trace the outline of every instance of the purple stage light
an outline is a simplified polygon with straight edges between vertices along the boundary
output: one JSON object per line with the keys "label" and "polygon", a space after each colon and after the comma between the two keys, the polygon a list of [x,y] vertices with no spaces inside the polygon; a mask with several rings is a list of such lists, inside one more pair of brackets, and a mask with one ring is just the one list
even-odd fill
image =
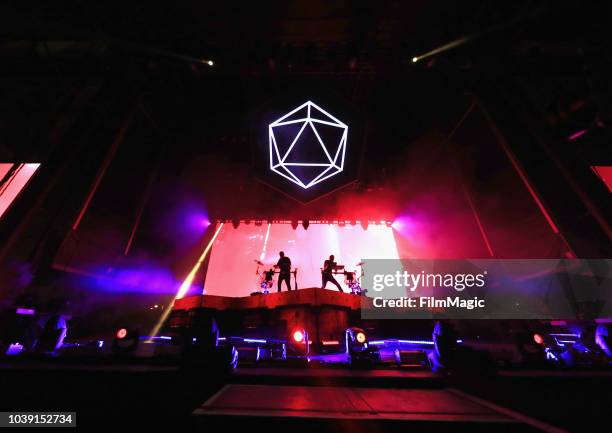
{"label": "purple stage light", "polygon": [[244,338],[243,341],[247,343],[258,343],[263,344],[267,343],[267,340],[262,339],[258,339]]}
{"label": "purple stage light", "polygon": [[144,293],[156,293],[163,294],[174,293],[180,284],[169,270],[161,267],[157,268],[149,265],[145,265],[122,268],[116,268],[108,270],[102,269],[95,269],[85,274],[93,279],[84,281],[84,284],[91,285],[93,289],[105,292]]}

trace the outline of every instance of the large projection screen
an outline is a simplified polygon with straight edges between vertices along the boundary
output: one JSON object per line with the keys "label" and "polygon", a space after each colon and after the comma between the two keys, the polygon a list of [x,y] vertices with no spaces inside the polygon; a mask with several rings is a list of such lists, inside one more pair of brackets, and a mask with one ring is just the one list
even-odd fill
{"label": "large projection screen", "polygon": [[[381,258],[398,259],[398,253],[393,229],[385,225],[370,225],[366,231],[361,226],[348,224],[344,226],[324,224],[311,224],[306,231],[301,225],[294,230],[290,224],[278,223],[257,225],[244,223],[235,228],[230,224],[224,224],[212,247],[203,294],[236,297],[246,296],[259,289],[255,260],[259,260],[269,267],[277,262],[281,250],[292,260],[292,266],[298,268],[297,279],[299,288],[321,287],[321,268],[324,261],[330,254],[334,254],[336,263],[345,265],[346,270],[360,272],[356,265],[364,258]],[[342,275],[337,275],[336,278],[346,292],[348,291]],[[330,290],[338,290],[329,282],[326,288]],[[276,291],[276,279],[272,290]],[[284,282],[282,290],[286,290]],[[294,284],[292,276],[292,289]]]}

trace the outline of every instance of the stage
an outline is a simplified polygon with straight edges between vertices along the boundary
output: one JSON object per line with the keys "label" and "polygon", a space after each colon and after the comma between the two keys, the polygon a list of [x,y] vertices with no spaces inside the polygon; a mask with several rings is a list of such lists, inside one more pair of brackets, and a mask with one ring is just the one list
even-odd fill
{"label": "stage", "polygon": [[236,297],[208,295],[192,296],[176,300],[173,307],[174,310],[188,310],[198,308],[205,308],[219,310],[273,309],[294,306],[321,307],[325,306],[341,308],[352,310],[357,310],[361,307],[362,297],[347,293],[318,288],[303,288],[305,289],[277,292],[273,291],[267,294],[255,293],[250,296]]}

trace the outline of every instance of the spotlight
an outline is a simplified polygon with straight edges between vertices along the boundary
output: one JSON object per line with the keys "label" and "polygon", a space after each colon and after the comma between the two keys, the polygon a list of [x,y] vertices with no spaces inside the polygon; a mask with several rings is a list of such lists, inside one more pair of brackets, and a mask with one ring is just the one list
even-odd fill
{"label": "spotlight", "polygon": [[418,59],[417,57],[413,57],[412,60],[413,63],[415,63],[419,60]]}
{"label": "spotlight", "polygon": [[305,231],[306,230],[307,230],[309,226],[310,223],[309,220],[306,219],[302,221],[302,225]]}
{"label": "spotlight", "polygon": [[34,346],[36,351],[40,353],[54,353],[57,348],[61,347],[62,344],[67,332],[67,327],[65,318],[61,315],[53,315],[47,319],[43,327],[42,332],[39,336]]}
{"label": "spotlight", "polygon": [[357,355],[360,353],[368,351],[367,337],[363,329],[356,327],[351,327],[345,330],[346,352],[353,356]]}
{"label": "spotlight", "polygon": [[296,230],[298,226],[298,224],[299,224],[297,220],[293,220],[291,221],[291,225],[294,231],[295,230]]}
{"label": "spotlight", "polygon": [[533,338],[535,342],[535,343],[540,345],[544,343],[544,339],[541,335],[536,333],[537,334],[534,334]]}
{"label": "spotlight", "polygon": [[238,219],[234,219],[230,222],[232,222],[232,225],[234,229],[237,229],[240,224],[240,220]]}
{"label": "spotlight", "polygon": [[363,230],[367,230],[369,222],[366,220],[362,220],[361,219],[360,224],[363,229]]}
{"label": "spotlight", "polygon": [[310,345],[308,333],[304,328],[298,328],[293,330],[289,335],[287,341],[287,348],[288,352],[293,356],[301,356],[308,355],[310,349]]}
{"label": "spotlight", "polygon": [[295,342],[300,343],[304,340],[304,332],[300,330],[298,330],[293,333],[293,338]]}
{"label": "spotlight", "polygon": [[140,337],[140,333],[136,330],[130,330],[127,328],[121,327],[123,328],[118,329],[115,335],[115,338],[112,344],[112,352],[119,354],[126,354],[132,352],[136,350],[139,344]]}
{"label": "spotlight", "polygon": [[211,60],[209,60],[206,62],[209,66],[213,66],[214,64],[215,63]]}

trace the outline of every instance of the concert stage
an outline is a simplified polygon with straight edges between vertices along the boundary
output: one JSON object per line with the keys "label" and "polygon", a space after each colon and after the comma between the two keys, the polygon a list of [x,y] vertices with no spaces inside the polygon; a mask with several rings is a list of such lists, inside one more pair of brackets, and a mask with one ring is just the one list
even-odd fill
{"label": "concert stage", "polygon": [[362,297],[351,294],[316,288],[309,288],[285,292],[264,294],[258,293],[245,297],[226,297],[210,295],[195,296],[177,300],[169,320],[169,327],[190,327],[190,312],[197,312],[214,318],[218,325],[222,341],[241,337],[251,345],[255,344],[259,347],[273,341],[282,344],[290,340],[293,332],[303,332],[308,342],[306,352],[310,354],[317,352],[340,351],[344,349],[345,333],[349,327],[358,325],[360,320],[360,308]]}
{"label": "concert stage", "polygon": [[306,288],[292,291],[274,292],[264,295],[260,293],[243,297],[230,297],[210,295],[193,296],[175,300],[173,310],[190,310],[196,308],[208,308],[218,310],[270,309],[303,306],[316,307],[333,307],[351,310],[358,310],[361,305],[361,297],[349,294],[318,288]]}

